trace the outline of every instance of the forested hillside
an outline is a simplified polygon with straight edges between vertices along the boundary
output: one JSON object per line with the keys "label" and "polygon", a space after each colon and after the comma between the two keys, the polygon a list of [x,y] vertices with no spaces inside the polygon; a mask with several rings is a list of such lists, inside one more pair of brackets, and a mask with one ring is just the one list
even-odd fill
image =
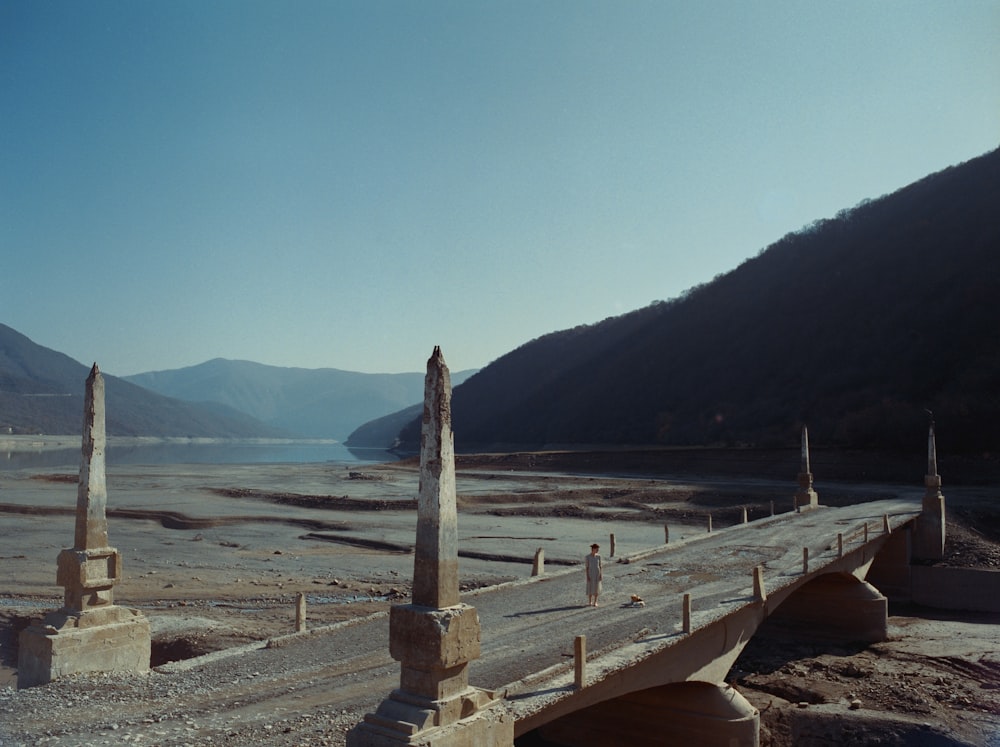
{"label": "forested hillside", "polygon": [[[801,424],[808,424],[814,442],[864,448],[912,448],[923,439],[931,410],[947,448],[979,453],[1000,450],[1000,149],[926,178],[885,197],[864,203],[788,235],[732,271],[675,299],[592,325],[546,335],[507,354],[454,390],[453,423],[458,449],[587,444],[733,444],[782,445],[795,443]],[[419,440],[419,421],[412,421],[400,436],[411,449]]]}

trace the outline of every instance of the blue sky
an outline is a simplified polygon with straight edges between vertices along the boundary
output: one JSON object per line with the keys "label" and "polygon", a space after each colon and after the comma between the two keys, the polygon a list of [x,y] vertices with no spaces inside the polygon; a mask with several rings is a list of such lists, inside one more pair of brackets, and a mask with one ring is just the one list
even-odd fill
{"label": "blue sky", "polygon": [[672,297],[735,266],[790,231],[1000,146],[1000,1],[878,2],[588,2],[581,0],[406,2],[171,0],[72,1],[11,0],[0,5],[0,320],[44,345],[118,375],[193,365],[218,356],[278,365],[380,372],[419,371],[436,344],[454,370],[480,367],[540,334],[596,321]]}

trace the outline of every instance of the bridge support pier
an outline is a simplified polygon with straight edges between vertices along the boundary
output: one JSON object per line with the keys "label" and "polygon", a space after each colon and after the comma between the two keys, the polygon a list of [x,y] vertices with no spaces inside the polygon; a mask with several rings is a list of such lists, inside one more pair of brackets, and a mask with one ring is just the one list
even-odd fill
{"label": "bridge support pier", "polygon": [[792,594],[769,616],[766,625],[773,629],[794,631],[800,635],[834,641],[872,643],[886,640],[888,632],[888,599],[872,585],[850,574],[832,572],[813,579]]}
{"label": "bridge support pier", "polygon": [[914,558],[922,560],[939,560],[943,558],[946,538],[945,499],[941,491],[942,481],[937,469],[936,442],[933,423],[929,427],[928,444],[928,468],[925,477],[925,493],[922,503],[922,512],[916,523],[913,547]]}
{"label": "bridge support pier", "polygon": [[759,747],[760,713],[732,686],[693,681],[649,688],[596,704],[539,727],[538,733],[550,742],[578,747],[606,747],[613,744],[625,744],[635,747],[649,747],[666,744],[690,744],[725,747]]}

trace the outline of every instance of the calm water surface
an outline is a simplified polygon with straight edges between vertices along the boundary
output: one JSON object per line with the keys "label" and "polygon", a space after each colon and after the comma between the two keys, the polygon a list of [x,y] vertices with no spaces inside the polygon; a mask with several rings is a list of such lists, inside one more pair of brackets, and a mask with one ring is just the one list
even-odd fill
{"label": "calm water surface", "polygon": [[[350,449],[337,442],[290,441],[277,443],[242,442],[119,444],[109,443],[106,459],[108,466],[121,465],[206,464],[319,463],[332,462],[353,463],[394,462],[398,457],[386,451],[375,449]],[[81,458],[80,446],[69,448],[5,451],[0,449],[0,470],[9,469],[79,467]]]}

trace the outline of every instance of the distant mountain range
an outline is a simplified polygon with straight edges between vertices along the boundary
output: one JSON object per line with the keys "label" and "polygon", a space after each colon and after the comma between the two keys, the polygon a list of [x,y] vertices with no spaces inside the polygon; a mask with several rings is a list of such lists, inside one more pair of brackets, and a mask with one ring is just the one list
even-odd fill
{"label": "distant mountain range", "polygon": [[[454,373],[453,428],[461,451],[624,445],[794,445],[805,423],[815,444],[883,450],[921,448],[932,412],[941,442],[949,451],[992,456],[1000,454],[1000,153],[999,149],[785,236],[739,267],[676,298],[594,324],[548,334],[511,351],[481,371]],[[348,439],[348,445],[418,449],[423,374],[377,375],[327,369],[305,370],[217,359],[194,367],[107,379],[108,429],[114,435],[250,437],[317,436]],[[87,367],[0,324],[0,431],[61,434],[79,432]]]}
{"label": "distant mountain range", "polygon": [[[423,400],[423,373],[369,374],[328,369],[283,368],[242,361],[216,359],[197,366],[119,378],[105,374],[108,435],[129,436],[243,438],[330,438],[341,440],[361,424]],[[0,433],[74,434],[82,429],[84,384],[90,367],[34,342],[8,326],[0,324]],[[456,372],[453,379],[458,383],[475,371]]]}
{"label": "distant mountain range", "polygon": [[[37,344],[8,326],[0,324],[0,433],[33,434],[82,434],[84,387],[90,368],[63,354]],[[198,405],[156,394],[119,378],[105,374],[107,433],[116,436],[247,438],[289,437],[289,433],[256,420],[245,414],[219,404]]]}
{"label": "distant mountain range", "polygon": [[[932,410],[940,441],[950,450],[996,455],[1000,448],[1000,153],[999,149],[789,234],[730,272],[677,298],[598,323],[546,335],[504,355],[454,390],[453,423],[457,448],[463,451],[594,445],[795,445],[802,425],[808,424],[814,443],[886,450],[922,448]],[[402,431],[377,446],[399,441],[404,449],[417,449],[420,419],[411,417]]]}
{"label": "distant mountain range", "polygon": [[[192,402],[211,402],[238,410],[274,428],[303,437],[333,438],[343,442],[354,429],[366,422],[420,402],[423,398],[424,376],[422,372],[394,374],[369,374],[328,368],[312,369],[277,367],[247,361],[215,359],[199,365],[172,370],[144,373],[126,377],[127,381],[163,395]],[[464,371],[453,374],[455,384],[462,382],[476,371]]]}

